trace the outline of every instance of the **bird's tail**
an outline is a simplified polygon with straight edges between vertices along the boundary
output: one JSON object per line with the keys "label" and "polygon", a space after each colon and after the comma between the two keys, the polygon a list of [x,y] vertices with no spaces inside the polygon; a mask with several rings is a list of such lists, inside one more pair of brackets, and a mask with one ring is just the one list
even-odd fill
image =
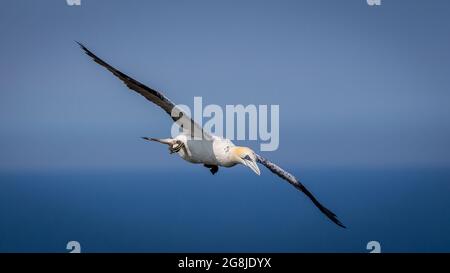
{"label": "bird's tail", "polygon": [[146,137],[142,137],[142,139],[150,141],[153,141],[158,142],[164,144],[171,145],[175,144],[175,140],[170,138],[163,139],[153,138]]}
{"label": "bird's tail", "polygon": [[168,145],[168,147],[170,154],[177,153],[184,147],[184,144],[179,140],[169,138],[165,139],[150,138],[146,137],[142,137],[144,140],[153,141]]}

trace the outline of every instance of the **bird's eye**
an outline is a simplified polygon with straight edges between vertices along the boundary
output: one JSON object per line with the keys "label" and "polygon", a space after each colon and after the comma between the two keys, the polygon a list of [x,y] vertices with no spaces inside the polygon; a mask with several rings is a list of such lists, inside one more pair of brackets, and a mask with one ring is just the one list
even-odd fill
{"label": "bird's eye", "polygon": [[224,149],[225,152],[229,152],[230,147],[228,146],[227,145]]}
{"label": "bird's eye", "polygon": [[249,155],[246,155],[243,159],[251,161],[251,159]]}

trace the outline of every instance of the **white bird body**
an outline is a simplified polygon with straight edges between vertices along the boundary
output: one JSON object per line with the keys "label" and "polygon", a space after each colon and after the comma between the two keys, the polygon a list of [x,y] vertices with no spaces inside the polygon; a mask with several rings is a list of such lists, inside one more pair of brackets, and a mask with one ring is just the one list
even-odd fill
{"label": "white bird body", "polygon": [[108,70],[121,80],[132,90],[138,93],[161,108],[171,116],[172,120],[183,128],[183,132],[174,138],[160,139],[144,137],[144,139],[159,142],[168,145],[170,153],[176,153],[183,159],[191,163],[202,164],[209,169],[213,175],[218,172],[218,166],[227,167],[231,167],[240,164],[248,167],[257,174],[260,175],[260,171],[257,163],[264,165],[269,170],[289,183],[302,192],[332,221],[341,227],[345,227],[337,218],[335,214],[322,205],[306,188],[304,185],[291,174],[272,162],[257,154],[249,148],[245,147],[235,146],[230,140],[209,134],[208,132],[204,132],[202,128],[180,110],[176,105],[160,92],[149,87],[132,78],[116,69],[98,57],[83,45],[78,43],[88,56],[92,57],[93,60]]}
{"label": "white bird body", "polygon": [[203,139],[193,139],[190,134],[182,133],[174,138],[174,140],[178,140],[182,142],[185,148],[180,149],[177,153],[180,157],[189,162],[194,163],[200,163],[210,165],[214,165],[226,167],[230,167],[236,165],[236,162],[233,162],[229,154],[230,148],[235,146],[229,139],[225,139],[217,136],[212,136],[211,140]]}

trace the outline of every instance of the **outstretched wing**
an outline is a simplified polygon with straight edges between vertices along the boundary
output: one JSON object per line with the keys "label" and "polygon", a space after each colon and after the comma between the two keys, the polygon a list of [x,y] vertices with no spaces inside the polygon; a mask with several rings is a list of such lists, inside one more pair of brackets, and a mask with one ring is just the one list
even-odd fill
{"label": "outstretched wing", "polygon": [[90,57],[97,63],[104,67],[112,73],[128,86],[132,90],[138,93],[164,110],[168,114],[171,116],[172,120],[182,127],[184,132],[190,132],[192,137],[203,138],[209,139],[210,135],[207,133],[187,115],[176,106],[176,105],[160,92],[145,85],[123,73],[113,67],[98,57],[81,43],[77,42],[77,43],[84,51]]}
{"label": "outstretched wing", "polygon": [[272,172],[288,182],[303,193],[310,198],[310,199],[320,211],[326,215],[329,219],[339,226],[345,228],[345,226],[338,220],[336,215],[328,209],[321,204],[305,186],[296,179],[293,175],[282,169],[282,168],[259,155],[256,155],[258,162],[265,166]]}

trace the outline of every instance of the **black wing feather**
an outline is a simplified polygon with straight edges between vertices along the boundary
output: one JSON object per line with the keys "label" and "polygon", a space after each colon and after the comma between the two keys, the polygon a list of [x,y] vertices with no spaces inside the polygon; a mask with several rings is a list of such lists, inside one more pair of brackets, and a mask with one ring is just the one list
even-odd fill
{"label": "black wing feather", "polygon": [[331,211],[322,205],[305,186],[296,179],[293,175],[282,169],[282,168],[259,155],[256,155],[258,162],[262,164],[266,167],[272,172],[285,180],[295,187],[297,189],[304,193],[314,204],[319,210],[323,213],[332,221],[336,224],[341,227],[346,228],[337,218],[337,216]]}
{"label": "black wing feather", "polygon": [[76,42],[84,51],[87,55],[91,57],[94,61],[104,67],[111,72],[123,82],[127,85],[127,87],[143,96],[148,100],[154,103],[163,109],[166,113],[170,115],[173,121],[177,122],[185,131],[190,131],[191,135],[206,138],[206,139],[210,138],[210,135],[203,131],[203,129],[189,117],[179,109],[176,106],[176,105],[160,92],[147,86],[116,69],[100,58],[82,44],[78,42]]}

